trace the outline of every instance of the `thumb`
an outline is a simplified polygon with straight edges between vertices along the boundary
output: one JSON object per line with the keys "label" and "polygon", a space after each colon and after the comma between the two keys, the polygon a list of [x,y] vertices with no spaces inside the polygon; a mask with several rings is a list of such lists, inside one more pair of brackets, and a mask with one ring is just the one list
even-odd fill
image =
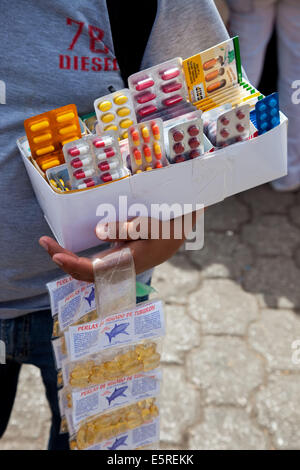
{"label": "thumb", "polygon": [[149,237],[150,219],[146,217],[137,217],[129,221],[117,222],[109,222],[105,224],[99,222],[96,227],[95,231],[98,238],[103,241],[110,241],[112,242],[137,240],[142,239],[148,239]]}

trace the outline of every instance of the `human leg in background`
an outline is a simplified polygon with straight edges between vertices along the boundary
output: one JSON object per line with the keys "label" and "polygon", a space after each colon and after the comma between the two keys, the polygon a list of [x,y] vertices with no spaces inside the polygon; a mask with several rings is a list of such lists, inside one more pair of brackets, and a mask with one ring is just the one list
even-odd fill
{"label": "human leg in background", "polygon": [[288,129],[288,175],[272,183],[273,188],[280,191],[290,191],[300,189],[300,103],[293,102],[293,95],[296,91],[292,86],[293,82],[300,79],[300,2],[295,0],[279,0],[277,7],[276,23],[278,50],[278,59],[279,71],[278,86],[280,105],[280,109],[289,118]]}
{"label": "human leg in background", "polygon": [[241,61],[250,82],[254,86],[258,85],[262,72],[265,56],[267,46],[272,34],[274,26],[276,7],[275,0],[263,0],[258,3],[253,0],[226,0],[230,10],[229,21],[229,31],[231,36],[239,35]]}
{"label": "human leg in background", "polygon": [[4,342],[6,346],[7,364],[0,364],[0,437],[3,435],[7,426],[13,405],[17,389],[18,380],[21,364],[30,364],[34,365],[40,369],[45,388],[46,394],[52,414],[52,422],[48,447],[49,449],[58,450],[69,448],[68,435],[59,433],[60,427],[60,416],[58,404],[57,387],[57,374],[52,349],[51,340],[53,324],[50,310],[45,310],[25,315],[14,319],[4,320],[0,320],[0,337]]}
{"label": "human leg in background", "polygon": [[7,359],[5,364],[0,364],[0,440],[4,434],[7,427],[13,406],[16,394],[19,375],[21,365],[13,360]]}
{"label": "human leg in background", "polygon": [[30,314],[31,319],[28,334],[30,340],[30,344],[28,358],[25,362],[36,366],[40,369],[43,382],[45,387],[45,391],[52,415],[52,419],[48,446],[48,450],[65,450],[69,449],[69,438],[68,434],[60,434],[60,430],[61,418],[58,404],[57,383],[57,373],[51,341],[53,326],[53,322],[50,310]]}

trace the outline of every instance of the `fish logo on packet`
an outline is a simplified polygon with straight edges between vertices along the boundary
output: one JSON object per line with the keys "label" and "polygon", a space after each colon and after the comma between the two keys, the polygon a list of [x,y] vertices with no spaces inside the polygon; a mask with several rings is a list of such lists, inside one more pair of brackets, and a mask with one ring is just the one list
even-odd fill
{"label": "fish logo on packet", "polygon": [[126,439],[127,441],[128,435],[125,435],[120,438],[116,438],[114,442],[111,447],[108,447],[108,450],[115,450],[122,445],[127,446]]}
{"label": "fish logo on packet", "polygon": [[95,289],[93,286],[90,293],[87,297],[84,297],[87,302],[88,302],[90,307],[91,307],[92,304],[95,299]]}
{"label": "fish logo on packet", "polygon": [[109,404],[110,405],[112,401],[113,401],[119,397],[126,397],[125,392],[128,388],[128,386],[123,386],[118,388],[116,387],[113,393],[108,397],[106,397],[107,400]]}
{"label": "fish logo on packet", "polygon": [[129,333],[125,331],[129,325],[129,323],[122,323],[118,325],[116,323],[113,329],[109,332],[105,332],[109,339],[110,344],[112,340],[112,339],[119,335],[120,334],[124,334],[129,335]]}

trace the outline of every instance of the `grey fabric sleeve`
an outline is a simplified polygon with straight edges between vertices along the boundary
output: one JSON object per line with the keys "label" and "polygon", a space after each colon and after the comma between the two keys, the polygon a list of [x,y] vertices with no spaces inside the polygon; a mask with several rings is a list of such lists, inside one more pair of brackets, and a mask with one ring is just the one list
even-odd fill
{"label": "grey fabric sleeve", "polygon": [[188,57],[213,46],[229,38],[228,33],[213,0],[158,0],[157,5],[157,14],[145,51],[141,66],[141,69],[147,68],[178,56],[184,58]]}

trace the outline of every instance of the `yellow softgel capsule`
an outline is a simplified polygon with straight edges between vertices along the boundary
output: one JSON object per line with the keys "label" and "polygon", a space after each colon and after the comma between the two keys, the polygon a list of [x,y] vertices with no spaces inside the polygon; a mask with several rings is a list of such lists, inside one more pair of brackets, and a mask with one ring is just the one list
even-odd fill
{"label": "yellow softgel capsule", "polygon": [[126,129],[132,125],[133,123],[134,122],[130,119],[125,119],[121,121],[120,122],[119,124],[121,128],[126,128]]}
{"label": "yellow softgel capsule", "polygon": [[54,158],[56,159],[51,159],[48,161],[40,164],[41,169],[44,171],[55,166],[58,166],[60,163],[59,159]]}
{"label": "yellow softgel capsule", "polygon": [[156,141],[153,146],[154,151],[155,155],[159,155],[161,154],[161,150],[160,143],[159,145]]}
{"label": "yellow softgel capsule", "polygon": [[69,134],[73,132],[76,132],[77,128],[77,126],[75,125],[70,125],[72,126],[67,126],[60,129],[59,132],[60,135],[64,135]]}
{"label": "yellow softgel capsule", "polygon": [[37,132],[38,131],[43,130],[49,127],[49,121],[45,119],[35,124],[33,124],[30,126],[30,130],[33,132]]}
{"label": "yellow softgel capsule", "polygon": [[143,423],[142,415],[133,411],[127,415],[127,425],[130,430],[139,426]]}
{"label": "yellow softgel capsule", "polygon": [[150,419],[151,415],[151,414],[150,410],[146,408],[147,409],[143,409],[142,412],[142,417],[144,421],[146,421]]}
{"label": "yellow softgel capsule", "polygon": [[146,167],[146,171],[151,171],[152,169],[152,167],[148,166],[150,167]]}
{"label": "yellow softgel capsule", "polygon": [[102,122],[107,123],[108,123],[114,120],[115,117],[113,113],[108,113],[104,114],[101,118]]}
{"label": "yellow softgel capsule", "polygon": [[106,100],[104,101],[103,101],[98,104],[98,108],[103,112],[109,111],[111,109],[112,105],[112,103],[110,101]]}
{"label": "yellow softgel capsule", "polygon": [[44,154],[50,153],[55,150],[54,146],[52,145],[48,145],[50,146],[44,147],[42,148],[37,150],[36,153],[39,156],[46,155]]}
{"label": "yellow softgel capsule", "polygon": [[158,417],[159,412],[158,407],[156,405],[152,405],[150,408],[150,411],[151,415],[156,417],[157,415]]}
{"label": "yellow softgel capsule", "polygon": [[75,114],[72,112],[67,112],[69,113],[64,113],[60,115],[57,116],[56,121],[59,123],[69,121],[75,118]]}
{"label": "yellow softgel capsule", "polygon": [[118,424],[117,422],[116,428],[117,434],[122,434],[120,433],[126,432],[127,428],[127,426],[125,422],[119,422]]}
{"label": "yellow softgel capsule", "polygon": [[42,134],[33,138],[33,142],[36,144],[38,144],[42,142],[44,142],[50,139],[51,139],[52,135],[53,134],[49,132],[49,133]]}
{"label": "yellow softgel capsule", "polygon": [[144,367],[143,363],[141,362],[136,362],[136,363],[131,365],[131,366],[124,370],[124,371],[126,374],[127,375],[132,375],[140,372],[143,371]]}
{"label": "yellow softgel capsule", "polygon": [[86,379],[79,379],[71,378],[69,382],[72,387],[76,387],[81,388],[87,387],[89,384],[88,380]]}
{"label": "yellow softgel capsule", "polygon": [[83,449],[85,448],[87,444],[86,441],[86,431],[85,427],[81,427],[78,432],[77,435],[77,439],[76,437],[78,447],[79,449]]}
{"label": "yellow softgel capsule", "polygon": [[114,101],[117,106],[118,104],[118,106],[123,104],[127,102],[128,100],[127,96],[120,94],[122,95],[115,96]]}
{"label": "yellow softgel capsule", "polygon": [[122,139],[124,139],[128,138],[128,133],[126,130],[122,135]]}
{"label": "yellow softgel capsule", "polygon": [[122,107],[117,110],[117,112],[118,116],[123,117],[128,116],[130,113],[130,109],[126,107]]}
{"label": "yellow softgel capsule", "polygon": [[74,141],[79,139],[81,137],[76,136],[72,136],[66,140],[62,141],[62,145],[64,145],[69,142]]}
{"label": "yellow softgel capsule", "polygon": [[105,131],[111,131],[109,130],[117,131],[118,129],[119,128],[115,125],[109,125],[105,127],[104,130]]}
{"label": "yellow softgel capsule", "polygon": [[148,143],[150,139],[149,128],[148,130],[147,126],[143,126],[145,127],[142,127],[141,131],[143,138],[146,143]]}
{"label": "yellow softgel capsule", "polygon": [[160,355],[159,353],[155,353],[155,354],[151,356],[148,358],[143,359],[144,371],[146,371],[154,369],[157,367],[158,367],[160,360]]}

